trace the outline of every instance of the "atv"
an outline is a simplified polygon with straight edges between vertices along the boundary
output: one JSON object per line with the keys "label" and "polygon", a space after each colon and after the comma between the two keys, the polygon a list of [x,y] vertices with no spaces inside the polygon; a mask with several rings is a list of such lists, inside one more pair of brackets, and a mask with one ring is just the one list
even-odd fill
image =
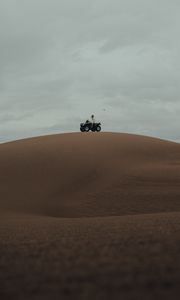
{"label": "atv", "polygon": [[81,123],[80,126],[80,131],[82,132],[86,132],[90,131],[90,130],[94,132],[97,131],[95,132],[100,132],[101,130],[101,123],[93,123],[87,120],[85,123]]}

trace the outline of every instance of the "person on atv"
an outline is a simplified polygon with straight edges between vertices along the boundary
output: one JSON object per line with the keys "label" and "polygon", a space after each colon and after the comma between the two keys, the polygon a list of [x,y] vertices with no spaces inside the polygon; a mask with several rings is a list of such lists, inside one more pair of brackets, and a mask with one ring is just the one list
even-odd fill
{"label": "person on atv", "polygon": [[91,116],[92,123],[94,126],[95,120],[95,118],[93,114]]}
{"label": "person on atv", "polygon": [[91,122],[88,118],[85,123],[87,124],[91,124],[92,129],[93,128],[95,123],[95,119],[93,114],[92,113],[90,120],[91,118]]}
{"label": "person on atv", "polygon": [[91,130],[91,131],[96,132],[94,131],[100,132],[101,130],[101,125],[100,121],[99,123],[96,123],[94,116],[95,115],[91,115],[91,120],[88,119],[84,122],[86,123],[80,123],[80,131],[83,132],[87,132]]}

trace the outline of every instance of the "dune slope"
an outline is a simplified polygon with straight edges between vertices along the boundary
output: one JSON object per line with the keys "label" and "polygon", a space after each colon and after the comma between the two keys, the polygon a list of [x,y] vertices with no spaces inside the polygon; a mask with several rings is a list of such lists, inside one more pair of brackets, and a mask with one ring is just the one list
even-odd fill
{"label": "dune slope", "polygon": [[105,133],[91,133],[85,134],[73,133],[33,138],[0,145],[0,210],[4,213],[8,211],[60,217],[67,217],[106,216],[175,211],[180,211],[180,145],[178,144],[148,137],[127,134]]}
{"label": "dune slope", "polygon": [[180,213],[172,213],[148,214],[115,217],[71,218],[58,218],[43,216],[17,215],[0,218],[0,280],[1,284],[0,299],[35,300],[39,299],[88,300],[94,299],[98,300],[121,299],[129,300],[146,299],[151,300],[180,299],[180,279],[179,275],[180,265],[179,251],[180,239]]}
{"label": "dune slope", "polygon": [[179,253],[180,237],[180,145],[178,144],[148,137],[125,134],[102,133],[98,134],[91,133],[83,134],[73,133],[28,139],[0,145],[0,295],[0,299],[36,300],[41,299],[87,300],[94,299],[100,300],[119,299],[129,300],[144,299],[168,299],[180,299],[180,281],[179,277],[180,263]]}

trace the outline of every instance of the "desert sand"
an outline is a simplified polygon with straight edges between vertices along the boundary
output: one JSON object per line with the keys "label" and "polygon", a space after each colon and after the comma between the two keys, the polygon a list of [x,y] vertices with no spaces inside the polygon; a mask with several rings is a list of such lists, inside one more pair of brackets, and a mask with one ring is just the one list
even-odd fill
{"label": "desert sand", "polygon": [[145,299],[180,299],[180,293],[180,144],[149,137],[128,134],[112,133],[71,133],[25,139],[0,145],[0,299]]}

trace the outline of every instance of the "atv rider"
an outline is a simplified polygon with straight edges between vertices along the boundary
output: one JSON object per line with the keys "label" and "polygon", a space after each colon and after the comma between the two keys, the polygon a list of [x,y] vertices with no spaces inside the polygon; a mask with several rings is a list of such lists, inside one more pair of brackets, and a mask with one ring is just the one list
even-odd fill
{"label": "atv rider", "polygon": [[92,114],[90,119],[92,120],[87,119],[85,123],[87,124],[91,124],[91,127],[93,127],[95,123],[95,119],[93,114]]}
{"label": "atv rider", "polygon": [[94,127],[95,119],[95,118],[93,114],[91,116],[92,124]]}

